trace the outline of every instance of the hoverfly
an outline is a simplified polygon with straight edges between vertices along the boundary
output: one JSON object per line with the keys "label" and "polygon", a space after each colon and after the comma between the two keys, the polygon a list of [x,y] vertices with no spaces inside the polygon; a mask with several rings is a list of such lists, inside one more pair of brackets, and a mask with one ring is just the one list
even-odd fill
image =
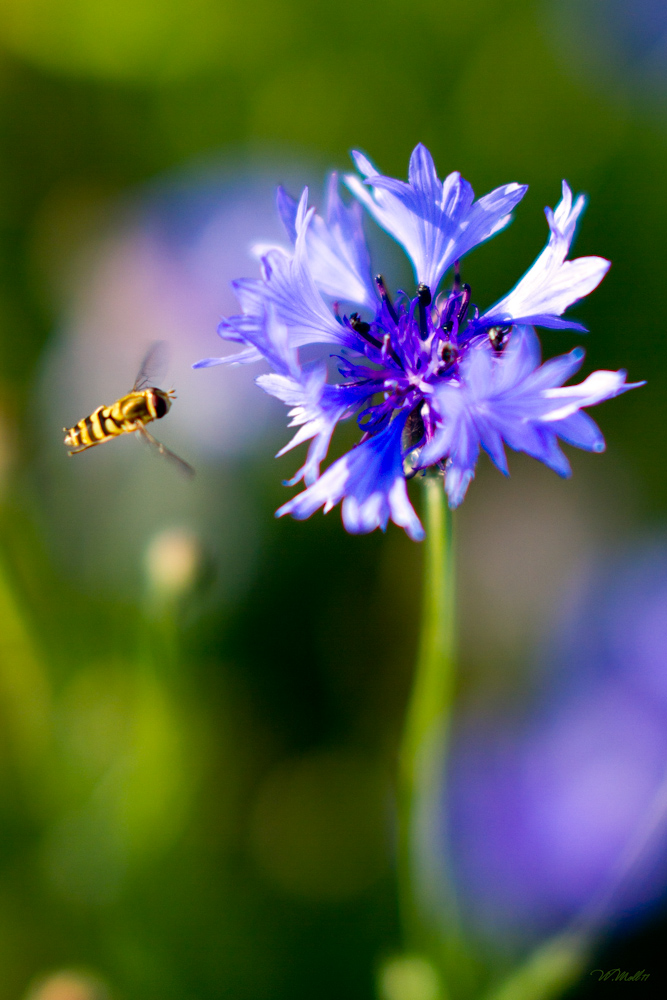
{"label": "hoverfly", "polygon": [[188,475],[194,474],[192,467],[155,439],[146,428],[146,424],[165,416],[175,396],[174,390],[165,391],[156,387],[153,383],[161,381],[167,369],[167,358],[166,343],[160,340],[150,347],[143,361],[131,391],[109,406],[100,405],[95,411],[72,427],[63,429],[65,436],[64,443],[73,448],[68,454],[73,455],[110,440],[122,434],[135,432],[147,442],[157,448],[160,454],[172,460]]}

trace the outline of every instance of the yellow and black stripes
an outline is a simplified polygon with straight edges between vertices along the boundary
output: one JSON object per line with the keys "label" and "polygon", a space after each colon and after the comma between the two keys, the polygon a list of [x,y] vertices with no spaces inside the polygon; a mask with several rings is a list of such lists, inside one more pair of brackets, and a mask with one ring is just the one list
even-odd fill
{"label": "yellow and black stripes", "polygon": [[109,440],[124,433],[131,433],[150,422],[165,415],[171,404],[171,393],[152,387],[138,392],[134,391],[121,398],[110,406],[102,406],[70,428],[64,428],[65,435],[65,444],[72,448],[71,455]]}
{"label": "yellow and black stripes", "polygon": [[111,407],[100,406],[93,413],[79,421],[74,427],[64,429],[66,433],[65,443],[73,447],[77,452],[98,444],[102,443],[123,432],[123,430],[114,419],[111,413]]}

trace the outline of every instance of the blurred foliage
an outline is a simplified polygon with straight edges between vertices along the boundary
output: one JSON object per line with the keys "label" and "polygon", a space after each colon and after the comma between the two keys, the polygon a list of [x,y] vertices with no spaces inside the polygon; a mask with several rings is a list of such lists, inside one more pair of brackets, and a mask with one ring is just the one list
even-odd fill
{"label": "blurred foliage", "polygon": [[[415,141],[429,144],[442,173],[459,168],[480,193],[512,179],[532,186],[503,242],[481,248],[466,266],[466,279],[487,303],[514,283],[546,240],[542,206],[557,202],[562,176],[591,199],[576,252],[608,255],[615,265],[601,289],[575,312],[591,327],[589,367],[624,368],[651,384],[599,413],[614,459],[634,486],[644,516],[661,517],[667,504],[667,474],[661,458],[667,416],[664,251],[667,227],[666,122],[569,74],[562,34],[553,38],[546,5],[533,0],[412,1],[192,0],[4,0],[0,14],[0,642],[0,999],[105,997],[144,1000],[371,997],[377,964],[399,946],[391,868],[391,795],[387,787],[414,649],[420,552],[397,532],[365,538],[347,538],[335,514],[303,524],[272,522],[282,468],[267,460],[242,471],[267,524],[252,584],[234,606],[204,600],[191,573],[182,594],[149,592],[143,603],[105,596],[103,578],[95,594],[55,564],[44,540],[31,480],[39,446],[33,387],[40,357],[60,318],[44,259],[45,215],[59,204],[65,240],[78,241],[78,218],[66,206],[102,198],[112,211],[116,197],[164,172],[241,149],[292,150],[324,165],[346,167],[349,147],[363,147],[385,172],[402,176]],[[570,348],[571,334],[546,333],[546,354]]]}

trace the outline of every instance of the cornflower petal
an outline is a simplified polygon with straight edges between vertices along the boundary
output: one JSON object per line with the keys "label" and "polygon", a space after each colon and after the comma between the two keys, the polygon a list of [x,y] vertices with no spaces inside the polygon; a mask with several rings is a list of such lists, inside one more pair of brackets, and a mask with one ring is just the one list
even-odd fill
{"label": "cornflower petal", "polygon": [[578,323],[560,318],[567,308],[591,292],[599,284],[611,265],[607,259],[593,256],[566,260],[575,232],[577,222],[586,204],[586,198],[580,194],[573,203],[571,188],[563,181],[562,198],[555,211],[546,207],[545,212],[550,230],[547,246],[510,293],[488,310],[473,326],[478,327],[511,323],[533,324],[553,328],[570,328],[585,332],[585,328]]}
{"label": "cornflower petal", "polygon": [[296,350],[285,324],[279,321],[275,306],[269,304],[260,317],[252,317],[252,322],[245,322],[243,326],[243,340],[250,345],[247,350],[220,358],[209,358],[196,363],[195,368],[208,367],[222,363],[235,364],[266,360],[279,372],[286,374],[295,374],[299,371]]}
{"label": "cornflower petal", "polygon": [[445,272],[455,261],[505,227],[511,219],[511,211],[525,194],[527,186],[514,183],[499,188],[475,202],[473,188],[456,171],[440,182],[430,152],[420,143],[415,148],[410,159],[408,183],[381,175],[364,155],[354,150],[352,155],[358,170],[366,178],[363,184],[354,174],[344,177],[346,185],[374,217],[405,249],[412,261],[417,281],[426,284],[434,293]]}
{"label": "cornflower petal", "polygon": [[267,374],[259,376],[256,381],[260,387],[289,406],[290,427],[300,427],[292,439],[277,453],[276,458],[281,456],[305,441],[311,440],[306,462],[286,484],[291,486],[303,479],[308,487],[318,478],[320,465],[326,456],[331,438],[336,425],[368,392],[354,387],[326,384],[327,371],[325,365],[319,364],[296,375]]}
{"label": "cornflower petal", "polygon": [[[264,298],[264,286],[261,280],[254,278],[243,278],[232,281],[232,287],[241,307],[243,315],[248,316],[257,316],[263,312]],[[221,326],[226,322],[223,319]]]}
{"label": "cornflower petal", "polygon": [[[523,382],[533,390],[547,390],[561,385],[579,371],[586,355],[582,348],[575,348],[566,354],[550,359],[532,372],[526,374]],[[510,352],[508,352],[508,361],[510,358]]]}
{"label": "cornflower petal", "polygon": [[[307,257],[313,279],[320,291],[334,298],[364,306],[374,312],[378,304],[370,274],[370,258],[363,231],[361,206],[355,202],[348,206],[342,201],[338,189],[338,178],[336,173],[332,173],[328,180],[326,221],[318,214],[314,215],[307,229],[306,237]],[[298,203],[280,186],[277,193],[278,210],[291,241],[295,243],[297,238],[296,223]]]}
{"label": "cornflower petal", "polygon": [[[541,345],[533,326],[518,326],[513,329],[508,343],[503,352],[503,356],[506,363],[497,367],[494,378],[497,390],[503,392],[510,390],[528,376],[540,368],[541,356]],[[485,348],[484,355],[488,358],[488,353]]]}
{"label": "cornflower petal", "polygon": [[264,359],[272,361],[264,346],[264,311],[273,308],[279,321],[288,328],[290,344],[293,348],[316,343],[334,343],[342,346],[357,347],[359,339],[354,332],[337,321],[323,300],[310,271],[307,258],[306,237],[315,210],[307,208],[307,189],[305,189],[296,211],[294,222],[296,238],[294,253],[290,254],[278,247],[270,248],[262,258],[262,279],[240,279],[231,283],[243,310],[243,314],[223,319],[218,328],[219,335],[224,339],[252,345],[249,350],[217,358],[207,358],[192,367],[210,367],[215,364],[246,364]]}
{"label": "cornflower petal", "polygon": [[586,451],[601,452],[605,450],[605,443],[604,438],[597,424],[588,414],[582,411],[577,411],[559,420],[558,429],[558,436],[568,444]]}
{"label": "cornflower petal", "polygon": [[342,516],[345,527],[351,533],[367,533],[377,528],[385,529],[389,519],[404,529],[412,540],[422,540],[424,536],[423,528],[409,501],[404,473],[401,440],[408,412],[403,412],[394,419],[386,429],[365,441],[333,463],[313,485],[281,507],[275,514],[279,517],[289,513],[297,519],[306,519],[322,506],[325,513],[342,500]]}
{"label": "cornflower petal", "polygon": [[[244,344],[256,344],[261,340],[263,328],[264,304],[262,292],[262,282],[256,279],[239,279],[231,283],[243,310],[242,314],[222,319],[217,329],[218,334],[223,340]],[[258,346],[249,346],[246,350],[218,357],[207,358],[193,364],[192,368],[206,368],[221,364],[245,364],[260,361],[265,357]]]}
{"label": "cornflower petal", "polygon": [[265,302],[274,304],[279,319],[289,327],[291,340],[294,346],[317,343],[336,343],[342,345],[356,346],[357,338],[336,320],[326,305],[315,283],[308,264],[306,236],[315,209],[307,209],[307,189],[305,189],[299,204],[295,220],[296,236],[295,248],[292,256],[277,248],[269,251],[262,259],[263,295]]}
{"label": "cornflower petal", "polygon": [[625,383],[626,374],[624,370],[616,371],[598,370],[590,375],[579,385],[545,389],[543,394],[546,400],[553,401],[554,408],[543,415],[542,420],[559,421],[574,414],[581,407],[594,405],[605,400],[612,398],[633,388],[643,386],[645,382]]}
{"label": "cornflower petal", "polygon": [[255,363],[264,359],[262,353],[256,348],[248,348],[247,350],[238,352],[234,354],[216,357],[206,358],[192,364],[192,368],[197,369],[204,368],[208,368],[223,364],[230,364],[228,365],[240,364]]}
{"label": "cornflower petal", "polygon": [[[437,386],[431,404],[438,419],[436,431],[419,456],[418,466],[425,467],[447,459],[446,487],[451,507],[456,507],[462,500],[473,475],[480,447],[484,448],[500,470],[507,474],[503,442],[540,460],[562,476],[570,475],[569,461],[558,446],[558,438],[577,447],[592,451],[604,451],[604,439],[596,424],[581,409],[618,395],[645,383],[626,383],[626,372],[596,371],[577,386],[562,386],[581,366],[585,353],[579,348],[539,366],[533,342],[534,334],[530,328],[516,328],[505,353],[496,358],[488,342],[481,344],[470,351],[461,367],[461,382]],[[534,366],[532,371],[529,366],[532,357]]]}
{"label": "cornflower petal", "polygon": [[265,312],[264,303],[260,302],[258,307],[260,311],[258,315],[245,315],[233,316],[222,320],[218,327],[217,333],[222,339],[237,343],[252,345],[239,352],[218,357],[207,358],[193,364],[193,368],[206,368],[221,364],[233,365],[254,363],[267,359],[263,346],[264,334]]}

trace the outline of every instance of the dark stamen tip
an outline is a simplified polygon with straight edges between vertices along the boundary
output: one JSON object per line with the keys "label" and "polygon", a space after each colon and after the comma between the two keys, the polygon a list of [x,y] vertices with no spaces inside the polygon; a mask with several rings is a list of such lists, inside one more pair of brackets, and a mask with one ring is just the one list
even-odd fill
{"label": "dark stamen tip", "polygon": [[431,289],[425,283],[420,283],[417,288],[417,294],[420,305],[426,307],[430,305],[432,301]]}
{"label": "dark stamen tip", "polygon": [[417,297],[419,309],[419,327],[421,339],[425,341],[428,337],[429,332],[428,328],[427,307],[430,306],[432,299],[430,288],[424,283],[420,283],[417,288]]}
{"label": "dark stamen tip", "polygon": [[392,320],[396,323],[398,322],[398,315],[394,307],[388,292],[382,275],[378,274],[375,278],[375,283],[381,298],[387,309]]}

